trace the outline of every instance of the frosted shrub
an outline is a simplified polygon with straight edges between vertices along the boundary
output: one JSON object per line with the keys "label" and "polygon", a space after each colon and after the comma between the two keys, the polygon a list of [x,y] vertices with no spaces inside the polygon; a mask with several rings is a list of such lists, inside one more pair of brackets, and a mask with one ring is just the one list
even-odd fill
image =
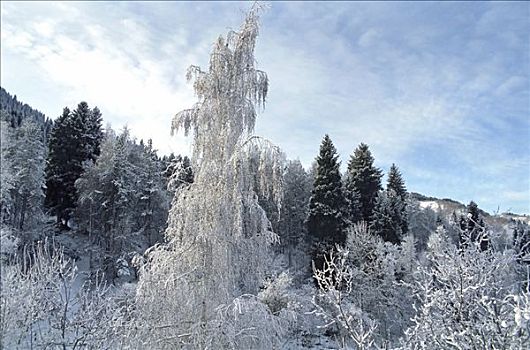
{"label": "frosted shrub", "polygon": [[217,316],[208,324],[207,335],[208,343],[200,344],[208,348],[237,349],[274,349],[279,347],[288,329],[288,320],[276,316],[271,313],[268,305],[262,302],[259,298],[254,295],[247,294],[237,298],[227,305],[220,305],[217,309]]}
{"label": "frosted shrub", "polygon": [[280,312],[288,307],[290,302],[289,293],[289,288],[292,282],[291,278],[286,272],[282,272],[278,277],[271,281],[266,281],[265,285],[263,290],[259,292],[258,296],[261,301],[268,306],[270,310],[274,315],[278,315]]}
{"label": "frosted shrub", "polygon": [[521,349],[527,347],[530,341],[530,330],[528,320],[528,291],[521,291],[515,272],[515,255],[509,250],[497,252],[492,249],[482,251],[479,243],[469,241],[459,249],[452,243],[443,229],[439,229],[429,238],[428,249],[428,265],[419,267],[415,277],[415,294],[419,302],[413,322],[415,324],[406,331],[405,348],[416,349],[445,349],[450,348],[467,349],[471,348],[500,349]]}
{"label": "frosted shrub", "polygon": [[73,349],[89,346],[98,349],[105,343],[105,339],[111,331],[108,327],[114,311],[113,299],[109,297],[109,291],[105,286],[97,282],[91,286],[82,283],[73,262],[65,257],[61,250],[55,246],[40,242],[36,247],[26,249],[23,256],[13,264],[2,264],[0,304],[0,348],[12,349],[42,348],[57,347]]}
{"label": "frosted shrub", "polygon": [[338,331],[338,342],[344,348],[354,345],[359,349],[368,349],[374,344],[374,332],[377,325],[352,301],[355,297],[354,290],[354,273],[348,263],[348,251],[337,246],[337,251],[331,251],[325,258],[323,270],[314,269],[314,276],[318,284],[319,290],[318,294],[313,298],[317,313],[321,316],[326,323],[323,327],[335,326]]}
{"label": "frosted shrub", "polygon": [[364,222],[349,228],[346,247],[337,247],[337,251],[329,253],[322,270],[314,270],[314,276],[320,289],[314,300],[318,313],[322,315],[328,326],[334,325],[339,332],[339,343],[360,348],[373,345],[384,346],[397,341],[409,324],[408,319],[413,315],[410,287],[404,282],[409,281],[416,267],[414,241],[411,236],[405,236],[402,246],[383,241],[377,236],[372,235]]}
{"label": "frosted shrub", "polygon": [[6,225],[2,225],[0,229],[0,259],[7,259],[15,254],[20,244],[20,239],[14,235],[10,227]]}

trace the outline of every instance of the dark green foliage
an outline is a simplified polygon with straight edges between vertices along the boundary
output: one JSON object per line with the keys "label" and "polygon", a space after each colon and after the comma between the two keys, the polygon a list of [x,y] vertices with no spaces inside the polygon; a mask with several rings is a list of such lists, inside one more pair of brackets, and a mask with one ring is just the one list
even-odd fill
{"label": "dark green foliage", "polygon": [[407,195],[407,190],[404,181],[400,172],[398,168],[395,164],[392,164],[389,171],[388,175],[387,184],[387,188],[386,186],[387,191],[393,191],[397,195],[405,202]]}
{"label": "dark green foliage", "polygon": [[75,194],[74,184],[76,176],[71,174],[72,170],[75,166],[71,160],[71,156],[70,152],[76,152],[69,135],[69,119],[71,115],[69,108],[65,107],[62,114],[55,122],[50,136],[48,157],[45,171],[46,175],[46,206],[51,209],[51,213],[57,216],[57,222],[62,223],[64,219],[68,219],[76,201]]}
{"label": "dark green foliage", "polygon": [[175,156],[172,152],[170,156],[163,160],[165,167],[164,174],[168,180],[168,185],[169,189],[173,191],[180,187],[184,185],[190,184],[194,182],[194,178],[193,169],[191,164],[191,160],[186,156],[183,157],[180,155]]}
{"label": "dark green foliage", "polygon": [[413,201],[406,206],[407,214],[407,222],[409,229],[409,233],[413,235],[415,240],[417,249],[419,252],[427,250],[427,244],[431,233],[436,231],[437,227],[437,215],[430,207],[424,208],[420,208],[419,202]]}
{"label": "dark green foliage", "polygon": [[100,155],[100,146],[104,136],[102,128],[102,115],[98,107],[94,107],[88,115],[87,122],[86,145],[87,143],[87,157],[93,161]]}
{"label": "dark green foliage", "polygon": [[292,264],[292,254],[293,250],[298,244],[303,242],[306,235],[306,227],[305,223],[308,213],[309,200],[311,193],[311,180],[298,159],[294,161],[289,161],[286,167],[284,177],[283,200],[279,226],[280,247],[287,250],[289,266]]}
{"label": "dark green foliage", "polygon": [[345,186],[345,195],[347,203],[347,215],[349,223],[354,224],[362,220],[361,201],[361,197],[359,193],[356,189]]}
{"label": "dark green foliage", "polygon": [[147,247],[161,240],[163,231],[166,224],[169,201],[165,180],[163,176],[163,166],[153,147],[150,139],[145,146],[141,141],[139,145],[130,138],[129,131],[125,128],[117,137],[112,130],[107,130],[106,136],[102,144],[100,155],[95,163],[88,162],[85,171],[76,183],[79,197],[76,221],[87,230],[89,234],[93,233],[99,244],[110,254],[135,251],[140,252]]}
{"label": "dark green foliage", "polygon": [[468,206],[467,226],[467,230],[471,232],[472,231],[480,224],[479,222],[480,220],[478,206],[474,201],[471,201]]}
{"label": "dark green foliage", "polygon": [[373,233],[378,235],[385,241],[395,244],[400,244],[402,240],[403,234],[402,228],[403,224],[404,203],[400,197],[396,193],[392,191],[383,191],[379,193],[373,213],[370,227]]}
{"label": "dark green foliage", "polygon": [[336,244],[343,244],[345,241],[345,233],[347,218],[345,214],[346,202],[342,187],[340,169],[340,164],[336,150],[329,136],[325,135],[321,145],[319,154],[316,160],[317,164],[312,193],[309,206],[309,215],[307,221],[307,226],[310,240],[314,243],[321,243],[327,248],[331,248]]}
{"label": "dark green foliage", "polygon": [[75,186],[75,182],[83,172],[84,162],[89,161],[94,161],[99,153],[99,146],[102,138],[101,125],[101,114],[97,108],[90,110],[86,102],[81,102],[72,113],[68,108],[64,108],[63,113],[57,120],[51,132],[49,143],[49,149],[46,167],[46,205],[57,218],[57,222],[62,225],[67,226],[77,201],[77,192]]}
{"label": "dark green foliage", "polygon": [[359,199],[359,203],[361,216],[361,220],[368,222],[371,220],[378,193],[382,188],[381,183],[382,171],[374,166],[374,160],[367,144],[361,143],[356,149],[350,159],[347,170],[346,183],[346,188],[349,193],[357,192]]}
{"label": "dark green foliage", "polygon": [[530,264],[530,230],[529,225],[521,221],[515,221],[513,229],[513,243],[515,251],[517,255],[517,262],[522,263]]}
{"label": "dark green foliage", "polygon": [[388,175],[387,184],[387,193],[394,193],[401,200],[402,204],[402,211],[400,215],[401,228],[402,234],[406,234],[408,231],[408,224],[406,206],[408,196],[406,186],[401,174],[398,168],[395,164],[392,164],[389,171]]}
{"label": "dark green foliage", "polygon": [[53,125],[53,122],[42,113],[26,104],[17,100],[17,96],[11,96],[5,89],[0,87],[0,110],[4,111],[3,119],[7,121],[12,128],[18,128],[25,122],[33,122],[37,125],[41,132],[40,141],[46,144]]}
{"label": "dark green foliage", "polygon": [[175,172],[177,167],[176,165],[183,159],[180,155],[174,156],[176,155],[172,152],[169,156],[164,155],[161,160],[164,168],[163,174],[168,180],[168,181]]}
{"label": "dark green foliage", "polygon": [[460,242],[461,246],[465,247],[470,243],[479,243],[481,250],[485,250],[489,248],[489,239],[485,225],[484,221],[480,216],[480,210],[475,202],[471,201],[467,208],[467,212],[468,212],[466,217],[461,216],[459,224],[460,226]]}
{"label": "dark green foliage", "polygon": [[186,184],[190,184],[194,182],[194,176],[192,167],[190,159],[186,156],[185,155],[182,159],[182,164],[179,173],[178,178],[181,183]]}

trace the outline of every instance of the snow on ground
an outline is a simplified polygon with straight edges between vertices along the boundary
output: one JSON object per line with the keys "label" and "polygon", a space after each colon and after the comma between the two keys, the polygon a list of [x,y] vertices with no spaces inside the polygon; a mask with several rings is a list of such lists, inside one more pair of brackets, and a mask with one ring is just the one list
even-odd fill
{"label": "snow on ground", "polygon": [[525,222],[525,223],[530,224],[530,216],[524,215],[503,214],[502,214],[499,216],[508,219],[513,219],[513,220]]}
{"label": "snow on ground", "polygon": [[3,226],[0,230],[0,254],[3,255],[11,255],[15,253],[20,241],[17,237],[15,237],[11,231],[7,226]]}
{"label": "snow on ground", "polygon": [[419,204],[422,209],[430,208],[431,209],[434,211],[444,210],[443,209],[443,205],[440,204],[436,201],[420,201]]}

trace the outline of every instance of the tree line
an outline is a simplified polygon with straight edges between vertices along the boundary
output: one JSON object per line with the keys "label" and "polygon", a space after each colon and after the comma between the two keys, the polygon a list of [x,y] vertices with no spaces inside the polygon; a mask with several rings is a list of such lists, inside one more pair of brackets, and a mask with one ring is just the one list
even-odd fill
{"label": "tree line", "polygon": [[134,252],[140,253],[148,247],[162,240],[172,192],[185,181],[194,181],[189,158],[172,154],[168,156],[159,157],[150,140],[137,142],[126,127],[117,134],[109,125],[103,130],[101,111],[96,107],[90,108],[86,102],[79,103],[75,109],[64,108],[63,113],[53,122],[29,107],[22,104],[2,89],[4,96],[1,114],[2,189],[1,194],[1,221],[4,232],[11,231],[21,247],[49,235],[45,228],[49,217],[54,215],[58,231],[75,230],[75,235],[87,235],[91,244],[95,244],[110,256],[117,256]]}

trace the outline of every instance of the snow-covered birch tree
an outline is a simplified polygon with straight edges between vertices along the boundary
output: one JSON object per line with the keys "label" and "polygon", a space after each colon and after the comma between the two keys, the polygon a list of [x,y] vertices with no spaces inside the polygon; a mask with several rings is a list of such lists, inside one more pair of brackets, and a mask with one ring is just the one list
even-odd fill
{"label": "snow-covered birch tree", "polygon": [[[137,299],[140,316],[139,323],[146,316],[149,327],[146,334],[154,342],[150,345],[158,348],[173,347],[177,344],[190,344],[195,347],[207,348],[214,338],[216,346],[226,343],[239,348],[269,347],[275,331],[258,323],[265,319],[252,317],[252,322],[244,322],[247,328],[232,330],[220,326],[228,314],[233,318],[241,317],[245,310],[263,309],[264,304],[248,307],[248,303],[260,303],[254,298],[245,297],[236,304],[241,305],[230,313],[224,311],[238,296],[257,293],[267,268],[269,254],[267,247],[279,238],[270,230],[270,221],[258,203],[259,195],[269,195],[279,204],[281,193],[283,156],[279,149],[265,140],[253,135],[258,108],[264,106],[268,88],[268,79],[266,73],[255,68],[254,50],[258,33],[258,19],[259,5],[254,5],[239,30],[229,32],[226,38],[219,37],[211,53],[208,71],[193,65],[188,69],[187,78],[194,81],[194,89],[199,101],[191,108],[178,113],[172,123],[172,131],[184,130],[185,134],[193,136],[193,156],[194,182],[180,187],[176,190],[169,216],[165,245],[154,249],[147,256],[147,263],[141,268]],[[267,338],[268,345],[259,342]]]}

